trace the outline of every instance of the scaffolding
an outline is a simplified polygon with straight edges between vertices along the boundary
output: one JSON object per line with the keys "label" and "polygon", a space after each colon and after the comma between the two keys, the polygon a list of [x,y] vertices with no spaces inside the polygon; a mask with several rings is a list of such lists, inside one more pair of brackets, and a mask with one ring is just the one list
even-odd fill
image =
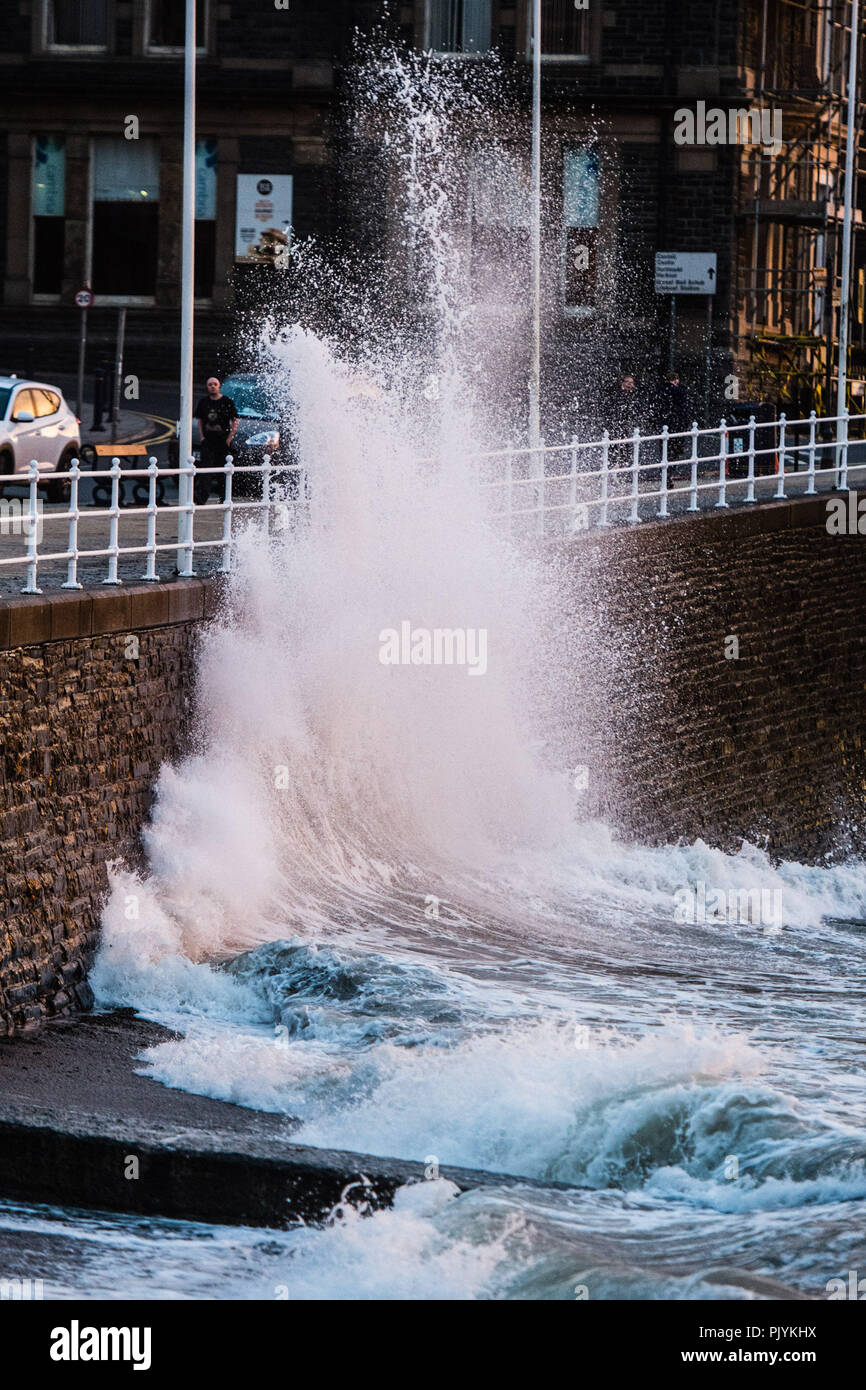
{"label": "scaffolding", "polygon": [[[754,0],[747,10],[742,57],[750,99],[756,107],[782,112],[782,139],[778,146],[753,145],[743,148],[739,169],[740,236],[734,334],[735,360],[751,398],[768,399],[795,411],[826,413],[832,407],[841,287],[842,203],[848,56],[850,39],[850,0]],[[866,188],[866,152],[862,149],[863,103],[858,102],[854,229],[855,233],[851,346],[849,350],[849,408],[863,412],[866,386],[866,345],[864,341],[864,301],[863,199]]]}

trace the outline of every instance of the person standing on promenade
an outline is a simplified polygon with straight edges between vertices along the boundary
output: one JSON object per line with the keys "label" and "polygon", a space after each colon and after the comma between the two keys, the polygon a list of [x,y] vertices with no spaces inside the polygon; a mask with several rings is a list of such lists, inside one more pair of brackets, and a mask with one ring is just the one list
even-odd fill
{"label": "person standing on promenade", "polygon": [[657,393],[653,406],[653,420],[652,425],[654,432],[661,433],[663,425],[667,424],[670,434],[676,436],[668,441],[668,460],[673,463],[689,458],[691,449],[691,440],[686,436],[691,427],[688,396],[680,381],[679,373],[675,370],[668,372]]}
{"label": "person standing on promenade", "polygon": [[[201,445],[200,454],[200,468],[223,468],[238,427],[238,413],[234,401],[221,393],[221,382],[215,375],[206,381],[207,395],[201,398],[194,413],[198,422]],[[205,474],[195,480],[195,502],[200,503],[206,501],[214,484],[218,482],[218,474]]]}

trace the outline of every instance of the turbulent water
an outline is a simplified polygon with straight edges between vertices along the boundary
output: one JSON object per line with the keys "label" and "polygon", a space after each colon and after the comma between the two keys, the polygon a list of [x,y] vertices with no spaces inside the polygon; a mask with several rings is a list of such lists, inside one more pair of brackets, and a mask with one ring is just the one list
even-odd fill
{"label": "turbulent water", "polygon": [[[423,1161],[430,1180],[400,1192],[392,1211],[276,1234],[2,1207],[0,1230],[33,1253],[50,1246],[55,1290],[144,1297],[697,1298],[826,1297],[827,1281],[866,1267],[862,1003],[866,938],[866,866],[858,859],[823,869],[772,863],[755,847],[729,857],[702,844],[654,849],[618,842],[603,825],[583,819],[571,769],[556,762],[575,673],[561,656],[563,626],[580,620],[580,595],[490,523],[471,452],[491,439],[461,296],[462,259],[439,191],[453,162],[440,87],[431,94],[413,70],[392,85],[396,154],[416,256],[428,256],[432,329],[423,342],[399,335],[358,356],[299,321],[270,330],[262,347],[293,408],[298,451],[309,479],[309,507],[292,504],[269,542],[255,525],[241,539],[228,604],[200,651],[195,754],[161,774],[143,876],[116,866],[93,983],[102,1006],[130,1005],[184,1034],[147,1051],[140,1066],[159,1083],[297,1118],[297,1141]],[[383,663],[382,634],[403,624],[486,633],[486,672],[458,665]],[[677,894],[698,884],[777,895],[778,921],[687,923],[676,910]],[[459,1194],[439,1171],[450,1163],[528,1177],[535,1184]]]}

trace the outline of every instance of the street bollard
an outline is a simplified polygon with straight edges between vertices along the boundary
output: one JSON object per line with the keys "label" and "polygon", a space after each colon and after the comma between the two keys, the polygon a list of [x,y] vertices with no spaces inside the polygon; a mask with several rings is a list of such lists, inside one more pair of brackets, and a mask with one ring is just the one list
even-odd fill
{"label": "street bollard", "polygon": [[94,370],[94,386],[93,419],[91,425],[91,432],[104,432],[102,421],[105,405],[105,389],[106,383],[104,367],[100,366]]}

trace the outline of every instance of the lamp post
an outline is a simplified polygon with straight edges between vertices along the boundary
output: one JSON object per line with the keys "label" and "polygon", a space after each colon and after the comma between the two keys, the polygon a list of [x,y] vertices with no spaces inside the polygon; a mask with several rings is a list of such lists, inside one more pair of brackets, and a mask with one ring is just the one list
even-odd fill
{"label": "lamp post", "polygon": [[541,31],[541,0],[533,0],[532,39],[533,74],[532,79],[532,136],[531,159],[532,202],[531,225],[532,298],[531,354],[529,388],[529,442],[531,448],[538,448],[540,441],[540,361],[541,315]]}
{"label": "lamp post", "polygon": [[837,386],[837,415],[840,419],[837,432],[845,411],[847,389],[847,358],[849,327],[849,305],[850,297],[854,175],[856,154],[857,82],[859,36],[858,27],[859,0],[851,0],[851,30],[848,77],[846,148],[843,227],[842,270],[839,328]]}
{"label": "lamp post", "polygon": [[[184,105],[182,217],[181,318],[181,367],[178,430],[178,459],[180,468],[186,468],[192,451],[193,374],[194,302],[195,144],[196,0],[185,0]],[[188,548],[192,538],[192,519],[190,510],[179,510],[178,515],[178,544],[177,568],[180,575],[192,575],[192,551]],[[193,481],[190,475],[181,473],[179,477],[179,507],[190,508],[193,494]]]}

